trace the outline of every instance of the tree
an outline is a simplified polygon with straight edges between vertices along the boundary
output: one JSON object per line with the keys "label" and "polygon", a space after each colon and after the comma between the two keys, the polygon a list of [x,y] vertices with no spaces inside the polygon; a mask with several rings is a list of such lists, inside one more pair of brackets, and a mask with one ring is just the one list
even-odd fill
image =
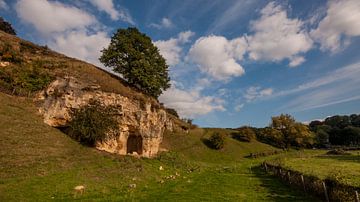
{"label": "tree", "polygon": [[165,61],[165,60],[160,54],[158,48],[154,45],[149,37],[142,33],[136,28],[128,28],[126,29],[118,29],[116,33],[112,36],[110,45],[102,50],[102,56],[98,59],[106,66],[123,75],[124,79],[126,79],[128,83],[138,88],[150,96],[157,97],[165,90],[170,87],[170,79],[168,75],[168,66]]}
{"label": "tree", "polygon": [[282,115],[276,117],[272,117],[272,122],[270,126],[271,127],[276,130],[280,131],[282,135],[282,140],[284,145],[288,148],[291,146],[295,146],[300,147],[309,146],[313,144],[313,134],[309,129],[309,127],[301,123],[297,123],[293,117],[287,114],[280,114]]}
{"label": "tree", "polygon": [[256,139],[256,134],[254,130],[252,128],[244,126],[244,127],[239,128],[236,130],[240,131],[236,133],[232,133],[232,137],[235,139],[239,140],[240,141],[250,142],[255,139]]}
{"label": "tree", "polygon": [[1,17],[0,18],[0,30],[12,35],[16,35],[16,33],[14,29],[12,28],[11,24],[7,22]]}

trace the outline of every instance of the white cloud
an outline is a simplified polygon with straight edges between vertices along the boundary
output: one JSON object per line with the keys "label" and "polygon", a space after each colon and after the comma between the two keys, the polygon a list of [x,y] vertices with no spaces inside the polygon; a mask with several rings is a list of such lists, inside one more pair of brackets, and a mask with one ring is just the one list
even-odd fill
{"label": "white cloud", "polygon": [[170,28],[174,26],[173,22],[168,18],[162,18],[161,22],[159,24],[155,23],[151,23],[150,26],[150,27],[154,27],[158,29],[166,28]]}
{"label": "white cloud", "polygon": [[[223,12],[222,12],[220,16],[216,18],[210,27],[210,29],[208,32],[212,33],[221,31],[225,29],[230,27],[234,24],[238,26],[239,20],[245,19],[244,16],[249,15],[248,11],[255,9],[255,6],[259,4],[259,0],[236,0],[238,1],[233,1],[227,9]],[[224,3],[220,1],[220,3],[224,4]]]}
{"label": "white cloud", "polygon": [[225,37],[219,36],[208,36],[199,38],[192,46],[189,51],[188,55],[189,59],[198,64],[199,69],[203,72],[211,76],[217,80],[227,80],[234,76],[240,76],[244,74],[244,68],[236,61],[242,60],[244,55],[246,51],[247,45],[245,38],[242,37],[231,40],[227,40]]}
{"label": "white cloud", "polygon": [[4,0],[0,0],[0,9],[8,9],[8,6]]}
{"label": "white cloud", "polygon": [[245,98],[247,102],[251,102],[263,97],[272,95],[273,91],[273,89],[272,88],[268,88],[264,89],[260,87],[252,86],[247,89],[245,94],[244,97]]}
{"label": "white cloud", "polygon": [[92,28],[98,26],[99,24],[95,17],[73,6],[72,6],[54,1],[38,0],[26,1],[28,0],[19,0],[16,5],[16,10],[18,15],[23,21],[31,24],[40,32],[46,35],[45,39],[51,48],[72,57],[84,60],[99,66],[102,66],[98,60],[101,53],[100,50],[107,46],[110,42],[110,39],[105,32],[91,29]]}
{"label": "white cloud", "polygon": [[275,94],[273,94],[273,97],[284,96],[296,93],[303,91],[310,90],[335,83],[342,83],[346,81],[351,81],[355,80],[360,77],[360,61],[359,63],[355,63],[335,70],[328,73],[322,76],[320,76],[316,79],[315,80],[304,83],[292,89],[285,90],[281,91]]}
{"label": "white cloud", "polygon": [[55,37],[53,41],[50,43],[50,47],[58,51],[68,55],[74,57],[87,61],[98,66],[102,66],[98,59],[102,53],[100,51],[110,43],[110,39],[105,32],[99,32],[92,34],[88,34],[84,31],[73,31],[67,33],[61,34]]}
{"label": "white cloud", "polygon": [[190,31],[185,31],[187,32],[182,32],[178,34],[177,38],[171,38],[168,40],[163,40],[155,41],[154,44],[159,48],[160,52],[160,53],[166,60],[168,65],[173,66],[174,66],[180,62],[181,55],[182,51],[182,47],[180,46],[185,43],[189,42],[190,37],[194,35],[194,33]]}
{"label": "white cloud", "polygon": [[249,45],[248,52],[249,50],[249,58],[253,60],[278,61],[289,58],[291,67],[296,66],[305,61],[306,59],[298,55],[306,52],[311,49],[313,43],[307,32],[303,28],[303,22],[298,19],[289,19],[286,12],[281,6],[277,5],[273,2],[271,2],[266,7],[261,10],[261,15],[260,19],[251,22],[251,29],[255,33],[247,38]]}
{"label": "white cloud", "polygon": [[[301,111],[311,109],[318,108],[351,101],[360,99],[360,79],[359,81],[360,73],[360,62],[358,62],[335,70],[323,75],[312,81],[307,82],[292,89],[281,91],[273,95],[272,97],[285,96],[294,94],[295,98],[291,100],[286,104],[278,110]],[[295,93],[299,93],[298,95]]]}
{"label": "white cloud", "polygon": [[67,5],[57,2],[51,2],[44,0],[19,0],[16,4],[15,8],[18,15],[23,21],[31,24],[39,31],[44,34],[49,35],[55,32],[62,32],[67,30],[76,29],[82,29],[88,26],[96,24],[97,22],[96,18],[84,11],[72,6]]}
{"label": "white cloud", "polygon": [[131,24],[135,24],[131,16],[126,10],[122,9],[117,10],[114,6],[113,1],[111,0],[90,0],[90,3],[94,5],[98,10],[106,12],[111,18],[113,20],[118,20],[120,19]]}
{"label": "white cloud", "polygon": [[360,36],[360,0],[329,0],[327,7],[327,13],[325,17],[321,20],[317,28],[311,31],[311,35],[314,39],[320,43],[320,47],[322,51],[329,50],[334,53],[339,50],[343,47],[349,42],[350,38],[356,36]]}
{"label": "white cloud", "polygon": [[198,90],[191,90],[187,91],[177,88],[176,85],[172,85],[172,87],[164,92],[159,98],[160,101],[164,103],[166,107],[173,108],[178,112],[181,117],[193,118],[202,115],[207,114],[213,111],[225,111],[225,109],[222,104],[223,104],[223,100],[215,97],[209,96],[202,96]]}
{"label": "white cloud", "polygon": [[298,56],[291,58],[289,65],[291,67],[295,67],[303,63],[304,61],[305,63],[305,58],[301,56]]}
{"label": "white cloud", "polygon": [[238,104],[240,105],[236,105],[234,108],[234,109],[236,112],[240,112],[241,110],[244,106],[244,104]]}

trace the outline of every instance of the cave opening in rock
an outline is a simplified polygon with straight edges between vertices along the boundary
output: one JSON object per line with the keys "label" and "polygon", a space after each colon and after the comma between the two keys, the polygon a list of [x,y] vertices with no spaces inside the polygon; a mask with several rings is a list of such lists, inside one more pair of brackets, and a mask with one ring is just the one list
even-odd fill
{"label": "cave opening in rock", "polygon": [[133,154],[131,153],[135,152],[140,155],[142,154],[142,145],[143,147],[142,141],[142,137],[140,135],[130,134],[127,141],[127,153],[129,154]]}

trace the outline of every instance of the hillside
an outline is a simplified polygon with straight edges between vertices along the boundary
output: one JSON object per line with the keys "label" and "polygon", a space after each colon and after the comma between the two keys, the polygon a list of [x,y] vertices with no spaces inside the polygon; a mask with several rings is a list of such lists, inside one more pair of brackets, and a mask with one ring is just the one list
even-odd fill
{"label": "hillside", "polygon": [[[295,199],[304,200],[303,196],[282,185],[277,179],[269,177],[255,167],[261,161],[243,158],[251,152],[258,152],[275,149],[270,146],[258,142],[244,143],[228,138],[224,150],[216,151],[208,148],[201,142],[201,137],[205,136],[214,129],[196,129],[187,134],[166,133],[163,146],[171,151],[164,153],[154,159],[138,159],[133,157],[113,155],[90,148],[77,143],[58,130],[43,123],[41,117],[37,115],[36,108],[30,99],[10,96],[0,93],[0,180],[0,201],[13,201],[18,200],[25,201],[58,199],[65,200],[76,198],[87,200],[143,200],[150,201],[173,200],[182,201],[213,200],[266,200],[270,201]],[[87,188],[83,195],[76,195],[73,188],[78,185],[83,185]],[[136,184],[136,188],[128,188],[132,184]],[[159,170],[160,165],[165,169],[163,171]]]}
{"label": "hillside", "polygon": [[[76,78],[78,82],[100,86],[101,93],[117,93],[135,102],[139,101],[149,102],[153,105],[159,105],[157,101],[144,95],[117,78],[99,69],[92,65],[54,52],[45,47],[41,47],[4,33],[0,32],[0,44],[2,59],[6,58],[10,63],[0,69],[1,76],[0,111],[0,201],[66,200],[77,199],[85,200],[142,201],[170,201],[228,200],[232,201],[247,200],[251,201],[258,200],[274,201],[285,200],[312,200],[285,186],[278,180],[264,174],[258,167],[259,163],[265,159],[250,159],[246,158],[249,154],[277,150],[270,146],[256,141],[248,142],[240,142],[231,138],[229,134],[234,131],[222,129],[204,129],[198,128],[191,130],[187,133],[167,131],[164,136],[160,147],[170,151],[161,153],[155,158],[151,159],[117,155],[97,150],[80,144],[70,138],[59,130],[44,123],[43,117],[38,110],[42,103],[34,102],[34,96],[54,79],[70,76]],[[208,148],[202,140],[216,131],[227,135],[224,149],[218,151]],[[74,187],[79,185],[85,186],[85,192],[81,194],[75,192]],[[175,120],[177,124],[182,124],[179,120]]]}
{"label": "hillside", "polygon": [[[10,66],[1,68],[1,76],[4,76],[4,72],[15,75],[16,77],[16,71],[8,72],[5,68],[12,68],[16,70],[23,67],[22,71],[31,67],[36,68],[42,73],[47,73],[52,78],[68,76],[69,77],[74,77],[79,80],[90,85],[99,85],[102,91],[107,92],[117,93],[130,98],[139,100],[150,101],[154,104],[158,103],[154,99],[144,95],[138,90],[136,88],[128,86],[120,77],[113,75],[93,65],[58,53],[51,50],[45,46],[39,46],[28,41],[23,40],[15,36],[7,34],[7,33],[0,31],[0,52],[2,56],[2,60],[10,61]],[[14,89],[8,89],[10,92]],[[24,95],[28,95],[27,91]],[[16,94],[16,91],[11,92]]]}

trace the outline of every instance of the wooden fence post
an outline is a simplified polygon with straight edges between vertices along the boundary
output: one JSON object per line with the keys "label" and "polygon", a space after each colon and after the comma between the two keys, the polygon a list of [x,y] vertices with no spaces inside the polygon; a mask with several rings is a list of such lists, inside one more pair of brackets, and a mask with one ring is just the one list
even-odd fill
{"label": "wooden fence post", "polygon": [[356,201],[356,202],[360,202],[359,197],[358,191],[355,191]]}
{"label": "wooden fence post", "polygon": [[287,174],[288,174],[288,178],[289,184],[291,184],[290,175],[290,171],[288,171]]}
{"label": "wooden fence post", "polygon": [[306,191],[306,189],[303,175],[301,175],[301,179],[304,191],[305,193]]}
{"label": "wooden fence post", "polygon": [[329,199],[326,187],[325,182],[322,182],[324,190],[326,201],[329,202]]}

